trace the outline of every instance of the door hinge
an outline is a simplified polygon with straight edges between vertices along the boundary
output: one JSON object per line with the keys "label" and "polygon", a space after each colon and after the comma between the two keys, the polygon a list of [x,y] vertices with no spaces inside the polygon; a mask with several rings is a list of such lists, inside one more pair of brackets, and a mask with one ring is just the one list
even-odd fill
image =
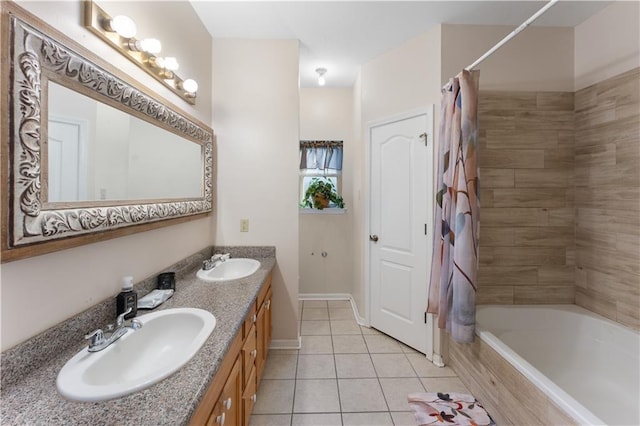
{"label": "door hinge", "polygon": [[424,133],[422,133],[419,137],[423,139],[426,147],[427,145],[428,147],[428,136],[426,132]]}
{"label": "door hinge", "polygon": [[427,313],[425,310],[424,317],[424,323],[427,324]]}

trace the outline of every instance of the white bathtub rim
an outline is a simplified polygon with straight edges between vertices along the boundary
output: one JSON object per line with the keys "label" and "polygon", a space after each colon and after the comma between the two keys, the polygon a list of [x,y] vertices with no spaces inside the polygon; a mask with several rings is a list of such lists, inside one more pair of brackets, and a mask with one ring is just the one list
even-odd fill
{"label": "white bathtub rim", "polygon": [[[582,425],[598,426],[607,424],[603,421],[548,378],[504,343],[492,333],[476,324],[476,333],[482,341],[486,343],[544,393],[557,405],[571,417]],[[487,307],[502,307],[499,305],[487,305]],[[566,307],[566,305],[552,305],[559,307]],[[543,305],[542,306],[548,307],[551,305]]]}

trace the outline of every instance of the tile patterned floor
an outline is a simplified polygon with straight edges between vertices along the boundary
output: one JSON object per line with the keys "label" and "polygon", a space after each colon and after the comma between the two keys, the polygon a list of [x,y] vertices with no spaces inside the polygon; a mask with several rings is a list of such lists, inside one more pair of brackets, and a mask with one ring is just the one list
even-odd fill
{"label": "tile patterned floor", "polygon": [[303,425],[326,426],[340,425],[351,426],[416,425],[406,399],[408,393],[423,391],[448,391],[469,392],[449,367],[437,368],[421,354],[377,330],[359,326],[354,318],[349,301],[322,301],[316,300],[300,302],[302,348],[298,350],[272,350],[268,358],[250,425],[255,426]]}

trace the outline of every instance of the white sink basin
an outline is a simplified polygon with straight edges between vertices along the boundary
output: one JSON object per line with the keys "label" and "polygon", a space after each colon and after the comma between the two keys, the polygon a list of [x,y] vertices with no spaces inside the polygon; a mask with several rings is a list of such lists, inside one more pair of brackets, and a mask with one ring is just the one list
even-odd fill
{"label": "white sink basin", "polygon": [[216,326],[216,320],[213,314],[201,309],[189,308],[176,308],[156,312],[136,317],[144,326],[134,331],[130,330],[122,337],[103,350],[91,353],[85,348],[69,360],[58,374],[57,381],[57,389],[65,398],[78,401],[101,401],[116,398],[142,390],[160,381],[175,372],[188,362],[199,350]]}
{"label": "white sink basin", "polygon": [[214,268],[206,271],[201,269],[197,272],[197,277],[202,280],[215,282],[243,278],[255,273],[260,268],[260,262],[254,259],[242,258],[232,258],[220,263]]}

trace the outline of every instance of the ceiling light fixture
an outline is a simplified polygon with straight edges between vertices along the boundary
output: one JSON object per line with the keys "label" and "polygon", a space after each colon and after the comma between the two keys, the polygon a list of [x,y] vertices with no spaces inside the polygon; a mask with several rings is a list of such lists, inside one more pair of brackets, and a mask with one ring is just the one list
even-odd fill
{"label": "ceiling light fixture", "polygon": [[194,106],[197,93],[198,84],[192,79],[183,80],[175,73],[179,66],[178,60],[174,57],[157,57],[163,46],[159,40],[152,38],[142,38],[138,40],[134,38],[136,34],[136,26],[133,20],[123,15],[118,15],[113,18],[96,4],[93,0],[89,0],[85,3],[85,27],[110,45],[160,82],[179,97]]}
{"label": "ceiling light fixture", "polygon": [[327,70],[326,68],[318,68],[315,70],[318,75],[318,85],[320,86],[324,86],[326,82],[324,76],[326,74]]}

